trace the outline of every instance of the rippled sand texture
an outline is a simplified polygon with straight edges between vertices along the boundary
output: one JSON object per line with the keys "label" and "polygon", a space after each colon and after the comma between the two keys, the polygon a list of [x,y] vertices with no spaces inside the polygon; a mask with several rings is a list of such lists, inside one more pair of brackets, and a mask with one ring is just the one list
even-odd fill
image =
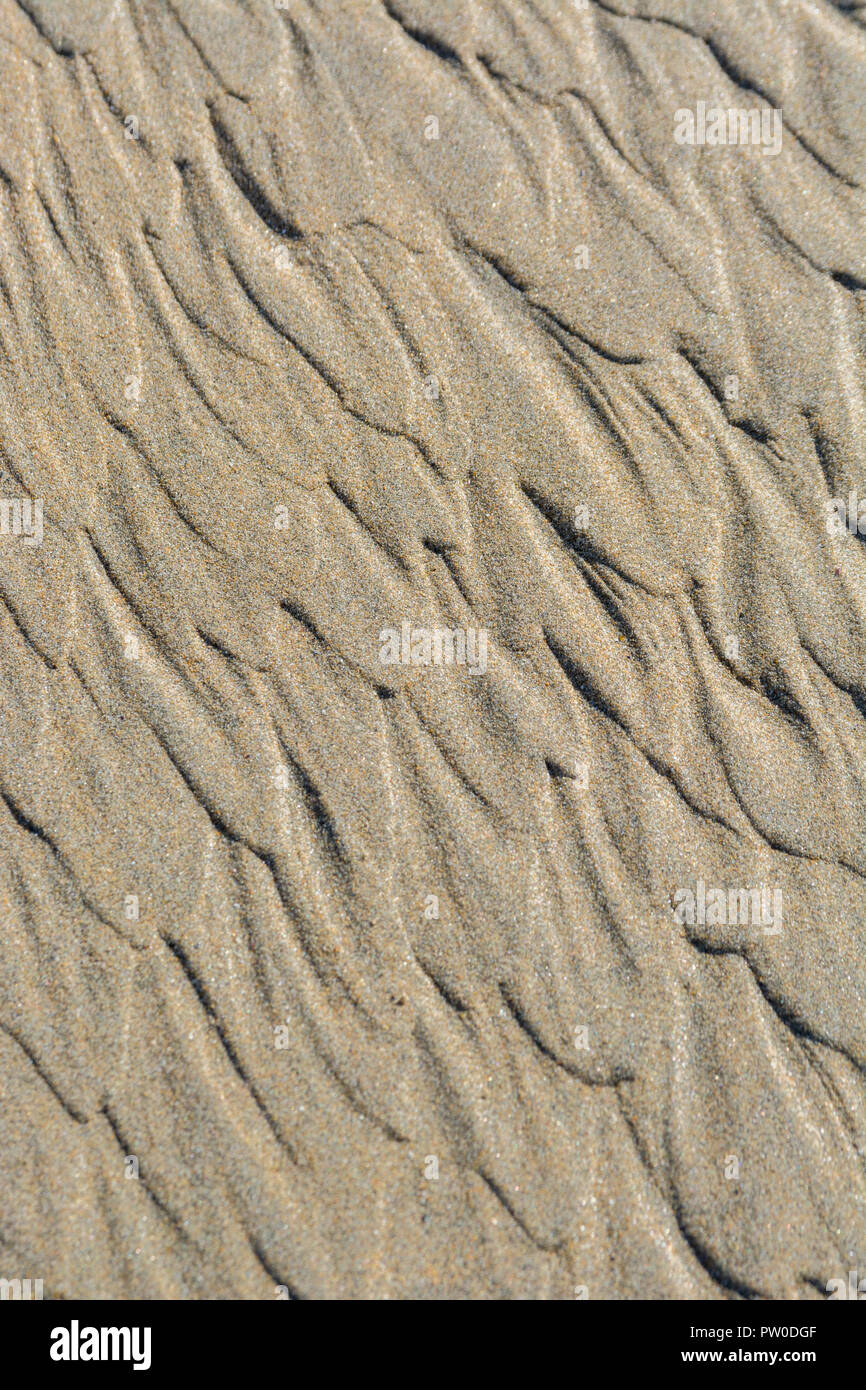
{"label": "rippled sand texture", "polygon": [[[808,0],[454,0],[104,0],[0,0],[1,497],[44,501],[43,543],[0,535],[0,1075],[0,1276],[44,1278],[46,1296],[273,1298],[275,1284],[300,1297],[822,1297],[828,1280],[866,1267],[866,785],[866,559],[860,537],[827,530],[827,499],[864,493],[865,36],[863,7]],[[782,109],[782,150],[678,145],[673,112],[700,103]],[[487,631],[487,671],[380,662],[380,631],[403,624]],[[699,883],[782,892],[781,930],[676,920],[677,894]]]}

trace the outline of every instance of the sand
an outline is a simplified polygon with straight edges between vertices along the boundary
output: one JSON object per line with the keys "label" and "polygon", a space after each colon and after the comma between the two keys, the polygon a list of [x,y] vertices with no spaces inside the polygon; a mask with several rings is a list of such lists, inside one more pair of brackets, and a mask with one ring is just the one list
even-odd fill
{"label": "sand", "polygon": [[684,1299],[826,1297],[828,1282],[866,1264],[866,609],[864,397],[866,10],[824,0],[384,0],[1,0],[0,12],[0,1278],[43,1278],[46,1298]]}

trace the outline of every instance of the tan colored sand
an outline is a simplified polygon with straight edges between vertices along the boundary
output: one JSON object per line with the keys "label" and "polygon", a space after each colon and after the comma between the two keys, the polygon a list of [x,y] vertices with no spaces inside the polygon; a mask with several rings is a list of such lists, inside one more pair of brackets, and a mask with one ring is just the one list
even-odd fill
{"label": "tan colored sand", "polygon": [[[864,496],[865,34],[858,11],[816,0],[533,0],[287,0],[0,0],[0,499],[42,501],[44,535],[0,534],[0,1278],[42,1278],[50,1296],[112,1298],[433,1297],[562,1298],[811,1297],[866,1259],[866,951],[866,561],[860,536],[828,528],[828,501]],[[781,148],[677,144],[674,112],[699,104],[781,112]],[[476,661],[432,664],[433,632],[469,633]],[[740,921],[739,893],[764,888],[764,919]]]}

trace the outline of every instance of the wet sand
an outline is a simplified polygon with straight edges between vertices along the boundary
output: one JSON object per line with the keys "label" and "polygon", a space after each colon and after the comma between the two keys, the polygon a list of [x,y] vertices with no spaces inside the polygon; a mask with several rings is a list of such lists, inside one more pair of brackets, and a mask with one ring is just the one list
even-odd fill
{"label": "wet sand", "polygon": [[818,0],[484,0],[463,4],[414,0],[0,0],[0,1278],[43,1278],[47,1298],[437,1298],[554,1299],[815,1298],[866,1261],[866,552],[865,380],[866,8]]}

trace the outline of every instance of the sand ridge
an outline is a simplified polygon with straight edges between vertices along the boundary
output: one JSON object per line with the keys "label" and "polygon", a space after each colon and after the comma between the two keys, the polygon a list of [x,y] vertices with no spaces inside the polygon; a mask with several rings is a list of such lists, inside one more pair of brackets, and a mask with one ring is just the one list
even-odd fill
{"label": "sand ridge", "polygon": [[848,499],[863,497],[864,33],[860,11],[811,0],[617,0],[611,3],[271,0],[0,0],[0,499],[0,679],[5,717],[0,728],[0,1277],[42,1277],[51,1296],[177,1298],[374,1297],[562,1298],[813,1297],[866,1258],[864,1085],[866,560]]}

